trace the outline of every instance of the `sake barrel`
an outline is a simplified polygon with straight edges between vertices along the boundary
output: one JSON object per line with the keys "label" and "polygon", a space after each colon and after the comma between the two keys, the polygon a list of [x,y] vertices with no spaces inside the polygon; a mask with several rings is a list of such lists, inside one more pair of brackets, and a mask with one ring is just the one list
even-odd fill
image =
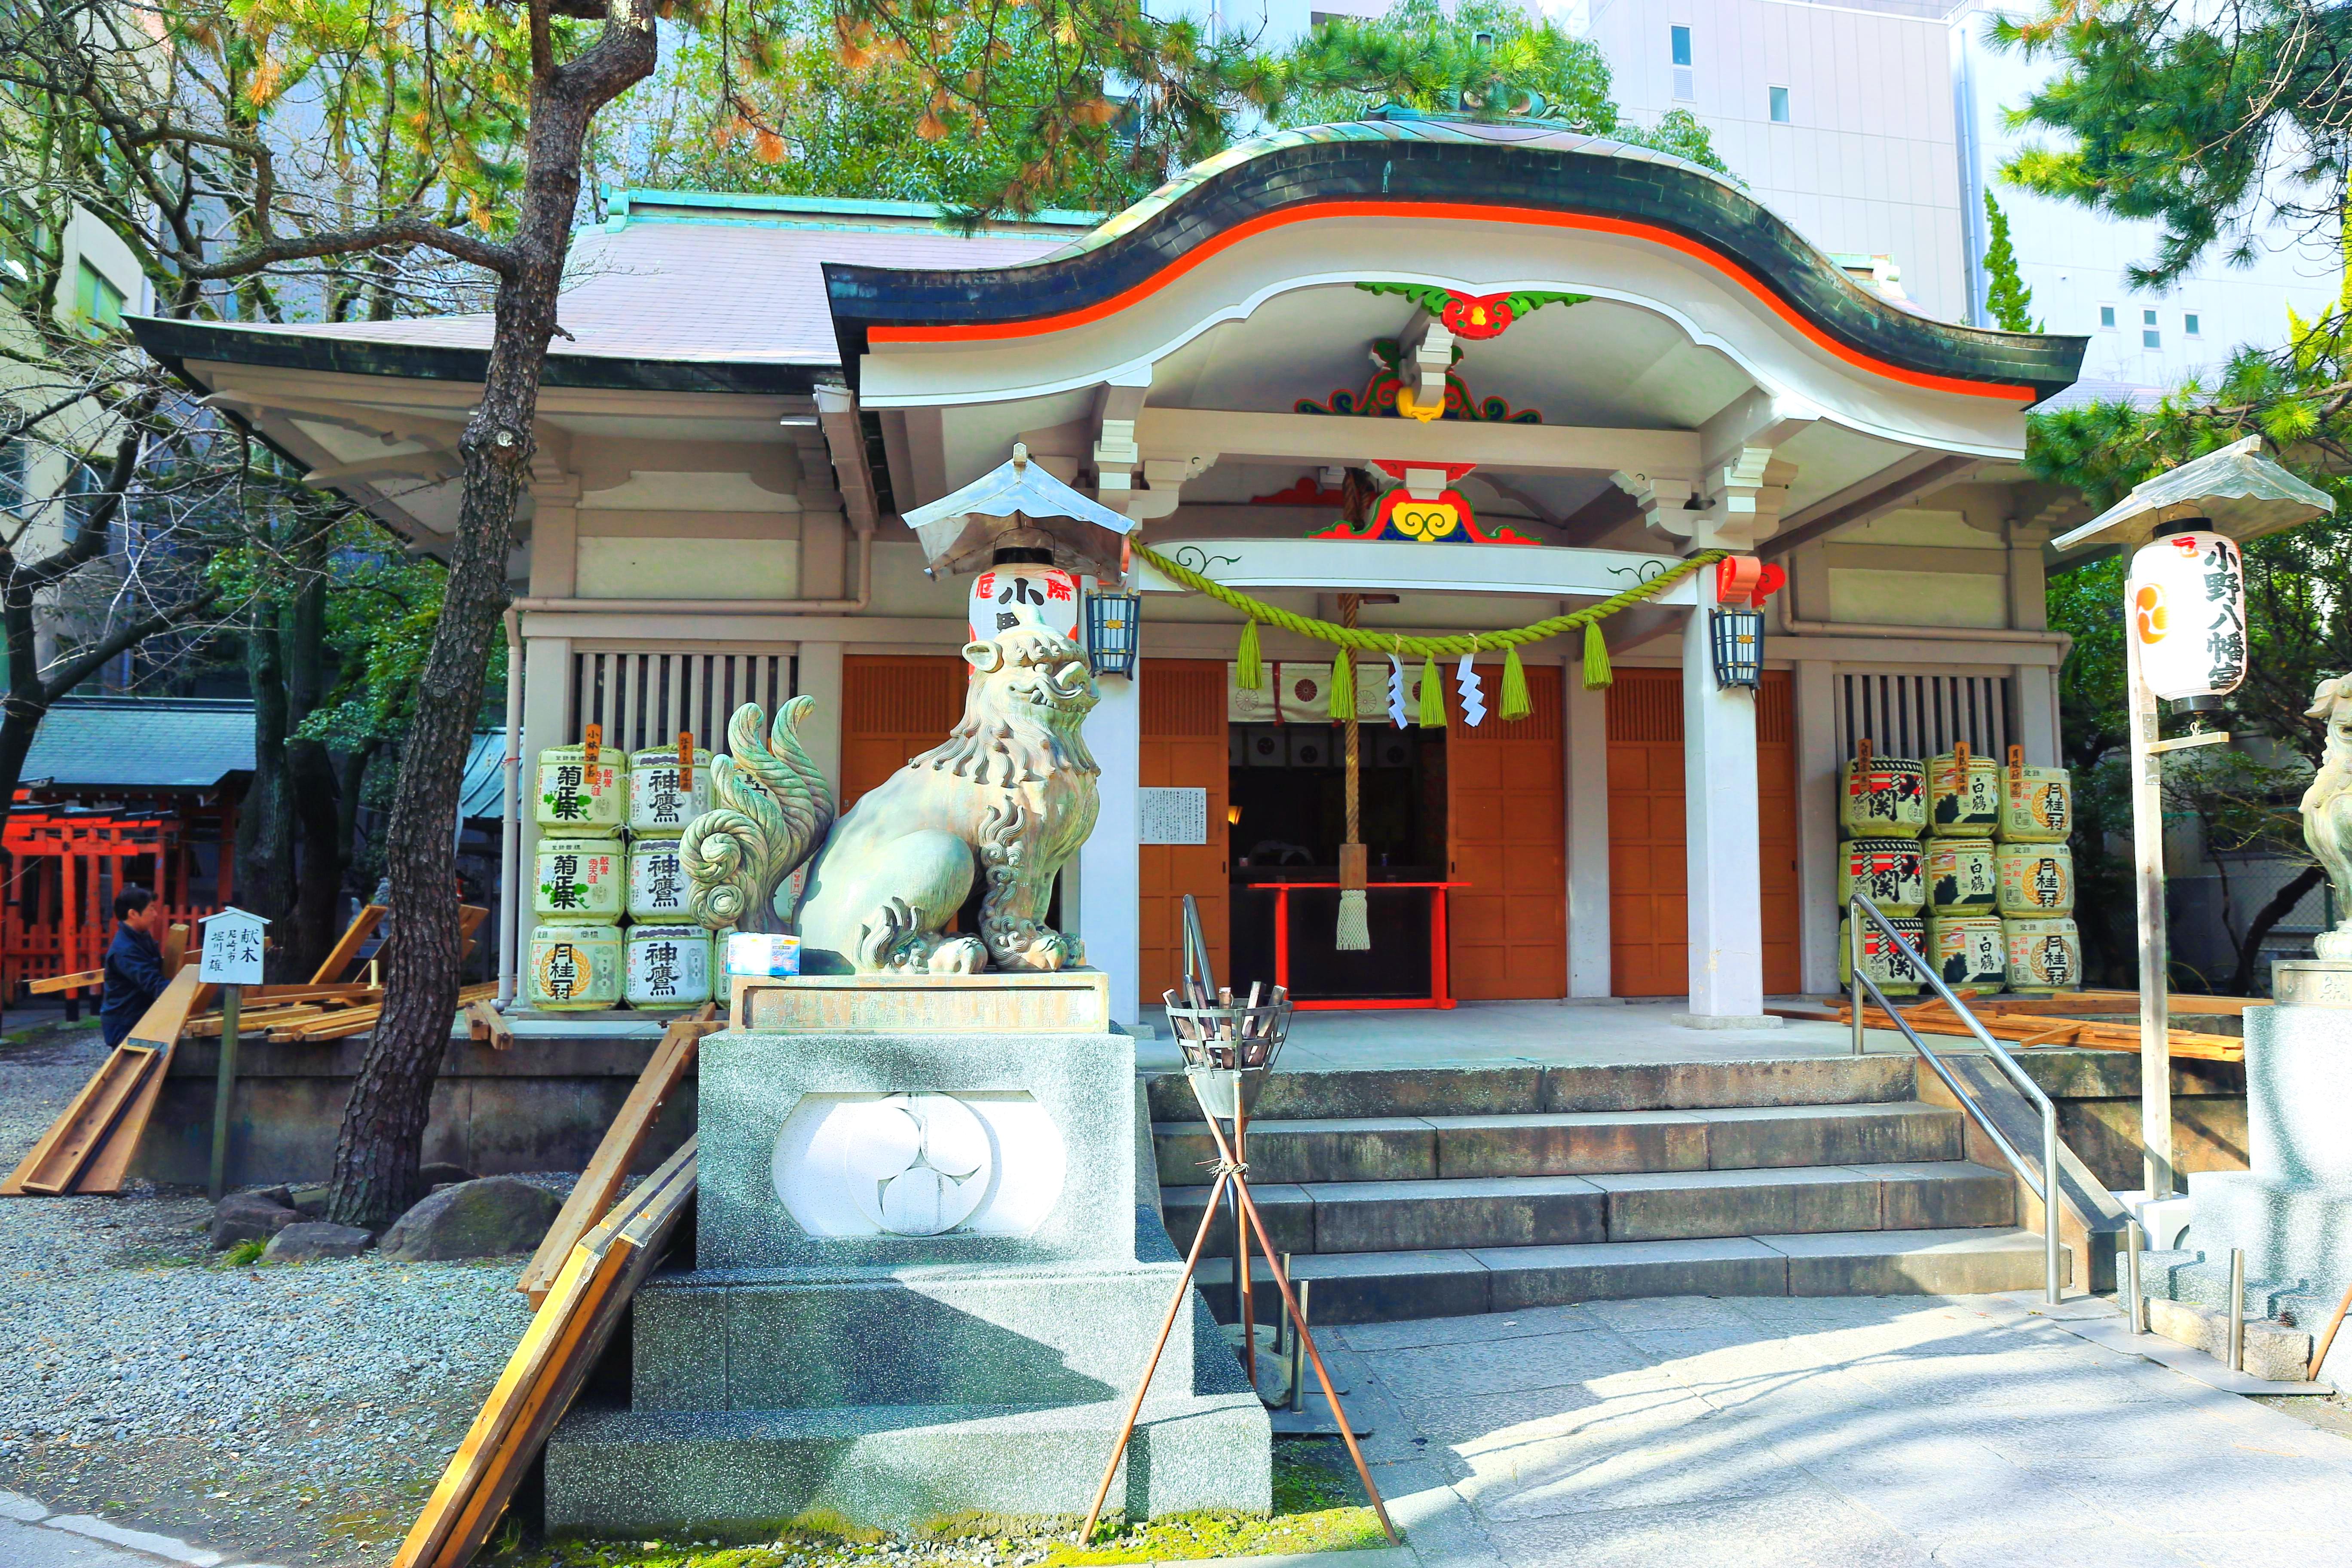
{"label": "sake barrel", "polygon": [[1927,947],[1922,950],[1946,984],[1955,990],[1970,986],[1980,994],[1999,991],[2006,982],[2006,948],[2004,922],[1997,917],[1985,915],[1929,920]]}
{"label": "sake barrel", "polygon": [[1873,756],[1865,763],[1850,758],[1842,767],[1840,824],[1846,837],[1919,837],[1927,824],[1924,763],[1914,759]]}
{"label": "sake barrel", "polygon": [[1921,844],[1916,839],[1898,837],[1852,838],[1840,846],[1838,892],[1841,908],[1859,890],[1875,903],[1883,913],[1909,915],[1917,913],[1927,901]]}
{"label": "sake barrel", "polygon": [[588,837],[545,837],[537,844],[533,912],[544,921],[615,921],[626,908],[627,862],[623,846],[617,839]]}
{"label": "sake barrel", "polygon": [[698,748],[694,751],[689,788],[679,788],[678,751],[674,747],[646,749],[634,753],[629,761],[627,826],[633,837],[678,837],[691,820],[710,808],[710,752]]}
{"label": "sake barrel", "polygon": [[615,750],[600,747],[595,767],[587,767],[583,745],[545,749],[538,754],[536,820],[542,829],[574,836],[610,836],[619,834],[624,825],[627,801],[627,765],[625,758]]}
{"label": "sake barrel", "polygon": [[2070,846],[2061,843],[2002,843],[1996,849],[2000,889],[1998,909],[2004,917],[2053,917],[2071,914],[2074,899],[2074,876]]}
{"label": "sake barrel", "polygon": [[2071,918],[2025,918],[2002,920],[2007,953],[2007,983],[2011,991],[2023,994],[2045,994],[2058,990],[2080,988],[2081,981],[2081,947],[2077,925]]}
{"label": "sake barrel", "polygon": [[547,1009],[591,1009],[616,1007],[621,998],[624,955],[620,929],[610,923],[542,923],[532,928],[527,972],[527,996],[531,1006]]}
{"label": "sake barrel", "polygon": [[1938,838],[1928,840],[1923,847],[1925,882],[1927,889],[1927,908],[1932,911],[1978,910],[1990,915],[1997,910],[1999,883],[1996,846],[1990,838]]}
{"label": "sake barrel", "polygon": [[2005,770],[2004,795],[1999,837],[2003,842],[2060,842],[2068,838],[2072,821],[2071,778],[2066,769],[2015,766]]}
{"label": "sake barrel", "polygon": [[1929,815],[1928,832],[1936,837],[1990,837],[2001,819],[2001,772],[1993,759],[1969,754],[1963,769],[1957,752],[1946,752],[1932,759],[1928,770]]}
{"label": "sake barrel", "polygon": [[[1866,921],[1863,935],[1863,962],[1865,973],[1889,996],[1914,994],[1920,991],[1923,983],[1910,964],[1875,923]],[[1851,916],[1839,923],[1840,985],[1849,988],[1853,985]],[[1925,952],[1926,922],[1918,918],[1896,917],[1888,921],[1916,951]]]}
{"label": "sake barrel", "polygon": [[682,864],[678,837],[648,837],[634,839],[629,846],[626,910],[634,921],[673,924],[687,918],[690,887]]}
{"label": "sake barrel", "polygon": [[698,925],[680,924],[634,924],[626,934],[625,995],[630,1005],[652,1011],[696,1006],[710,999],[712,982],[712,933]]}

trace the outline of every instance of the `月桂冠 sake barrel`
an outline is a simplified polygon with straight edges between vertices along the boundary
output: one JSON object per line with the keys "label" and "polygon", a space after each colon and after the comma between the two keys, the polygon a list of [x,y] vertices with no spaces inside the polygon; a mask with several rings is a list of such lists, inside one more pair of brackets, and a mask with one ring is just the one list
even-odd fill
{"label": "\u6708\u6842\u51a0 sake barrel", "polygon": [[587,766],[584,745],[543,749],[537,757],[536,821],[543,831],[576,836],[612,836],[621,832],[627,809],[628,771],[625,758],[613,748],[600,747],[595,766]]}
{"label": "\u6708\u6842\u51a0 sake barrel", "polygon": [[1872,900],[1883,913],[1907,915],[1919,913],[1927,900],[1921,844],[1916,839],[1897,837],[1853,838],[1839,846],[1838,897],[1843,908],[1858,890]]}
{"label": "\u6708\u6842\u51a0 sake barrel", "polygon": [[[1874,922],[1865,921],[1863,935],[1863,962],[1865,974],[1890,996],[1914,994],[1921,989],[1923,982],[1908,962]],[[1849,988],[1853,985],[1851,916],[1839,924],[1840,986]],[[1899,916],[1887,921],[1915,951],[1923,951],[1927,934],[1924,920]]]}
{"label": "\u6708\u6842\u51a0 sake barrel", "polygon": [[633,837],[677,837],[695,817],[710,808],[710,752],[698,748],[693,752],[690,782],[681,789],[677,747],[641,750],[634,753],[629,762],[627,826]]}
{"label": "\u6708\u6842\u51a0 sake barrel", "polygon": [[2000,890],[1998,907],[2003,917],[2053,917],[2072,914],[2074,899],[2074,876],[2070,846],[2061,843],[2000,843],[1996,851]]}
{"label": "\u6708\u6842\u51a0 sake barrel", "polygon": [[2000,769],[1992,758],[1968,755],[1964,771],[1957,752],[1947,752],[1933,758],[1928,766],[1928,832],[1935,837],[1990,837],[2000,820],[2002,797]]}
{"label": "\u6708\u6842\u51a0 sake barrel", "polygon": [[1990,914],[1930,920],[1928,929],[1928,946],[1922,951],[1945,984],[1955,990],[1970,987],[1981,994],[2000,990],[2006,982],[2006,950],[2004,921]]}
{"label": "\u6708\u6842\u51a0 sake barrel", "polygon": [[627,858],[624,846],[614,838],[545,837],[537,844],[532,909],[537,918],[548,921],[613,921],[627,909]]}
{"label": "\u6708\u6842\u51a0 sake barrel", "polygon": [[1927,825],[1926,767],[1920,760],[1874,756],[1865,760],[1849,759],[1841,769],[1840,824],[1844,837],[1920,837]]}
{"label": "\u6708\u6842\u51a0 sake barrel", "polygon": [[626,908],[632,921],[671,924],[688,918],[690,887],[682,864],[681,841],[675,837],[635,838],[629,845]]}
{"label": "\u6708\u6842\u51a0 sake barrel", "polygon": [[1949,912],[1978,911],[1990,915],[1997,910],[1999,885],[1996,846],[1990,838],[1936,838],[1923,845],[1924,870],[1929,910]]}
{"label": "\u6708\u6842\u51a0 sake barrel", "polygon": [[545,923],[535,926],[531,933],[527,971],[527,996],[531,1006],[547,1009],[593,1009],[615,1007],[621,1000],[624,955],[620,928],[609,923]]}
{"label": "\u6708\u6842\u51a0 sake barrel", "polygon": [[2001,819],[1998,837],[2004,842],[2062,842],[2070,836],[2072,818],[2071,778],[2066,769],[2017,766],[2005,769]]}
{"label": "\u6708\u6842\u51a0 sake barrel", "polygon": [[2071,918],[2021,918],[2002,921],[2007,955],[2007,985],[2011,992],[2025,994],[2046,994],[2081,986],[2082,956],[2078,927]]}
{"label": "\u6708\u6842\u51a0 sake barrel", "polygon": [[695,1006],[712,998],[712,933],[697,924],[632,925],[626,935],[625,995],[631,1006],[650,1010]]}

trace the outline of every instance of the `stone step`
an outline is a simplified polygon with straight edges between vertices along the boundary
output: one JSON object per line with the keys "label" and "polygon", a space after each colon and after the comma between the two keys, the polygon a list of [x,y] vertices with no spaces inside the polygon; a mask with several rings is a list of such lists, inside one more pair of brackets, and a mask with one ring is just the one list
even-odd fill
{"label": "stone step", "polygon": [[[2043,1243],[2037,1233],[2013,1228],[1949,1228],[1347,1254],[1294,1258],[1293,1278],[1312,1282],[1307,1312],[1312,1323],[1361,1323],[1508,1311],[1589,1300],[1663,1296],[1809,1296],[1987,1293],[2037,1289],[2043,1283]],[[1204,1258],[1195,1277],[1211,1309],[1221,1320],[1229,1318],[1230,1258]],[[1257,1314],[1268,1322],[1280,1310],[1264,1259],[1252,1259]],[[2071,1255],[2062,1252],[2062,1274],[2071,1282]]]}
{"label": "stone step", "polygon": [[[1337,1119],[1255,1120],[1249,1123],[1245,1155],[1253,1181],[1268,1184],[1547,1176],[1952,1161],[1962,1158],[1961,1114],[1953,1109],[1899,1102]],[[1153,1129],[1158,1173],[1163,1189],[1199,1184],[1215,1161],[1214,1147],[1203,1122],[1158,1122]]]}
{"label": "stone step", "polygon": [[[1721,1062],[1279,1071],[1271,1077],[1253,1115],[1267,1119],[1310,1120],[1449,1114],[1523,1114],[1571,1111],[1714,1109],[1735,1107],[1883,1102],[1913,1099],[1916,1079],[1909,1057],[1879,1056]],[[1155,1077],[1146,1086],[1155,1121],[1199,1121],[1200,1110],[1181,1072]],[[1456,1015],[1465,1028],[1474,1015]]]}
{"label": "stone step", "polygon": [[[1561,1176],[1254,1184],[1252,1191],[1276,1250],[1303,1255],[1528,1247],[1748,1236],[2005,1226],[2017,1223],[2014,1180],[2006,1173],[1957,1160],[1945,1162]],[[1180,1251],[1190,1248],[1210,1187],[1164,1187],[1162,1200],[1169,1234]],[[1208,1256],[1229,1256],[1233,1248],[1231,1222],[1222,1205],[1208,1244]]]}

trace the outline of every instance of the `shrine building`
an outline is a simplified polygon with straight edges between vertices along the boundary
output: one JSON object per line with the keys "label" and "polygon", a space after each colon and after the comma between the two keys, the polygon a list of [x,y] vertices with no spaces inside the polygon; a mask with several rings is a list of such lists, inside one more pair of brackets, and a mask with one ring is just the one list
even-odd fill
{"label": "shrine building", "polygon": [[[1580,635],[1522,648],[1528,714],[1501,717],[1502,652],[1442,664],[1446,724],[1390,721],[1385,657],[1361,657],[1357,675],[1372,951],[1335,952],[1336,860],[1346,829],[1328,643],[1261,625],[1262,685],[1236,679],[1243,615],[1134,559],[1125,587],[1142,595],[1134,674],[1107,677],[1085,735],[1101,768],[1102,816],[1055,900],[1129,1020],[1175,979],[1181,896],[1196,895],[1223,977],[1287,980],[1300,998],[1360,1004],[1685,994],[1699,1019],[1756,1018],[1771,996],[1837,986],[1837,765],[1865,740],[1881,754],[2058,757],[2057,672],[2067,641],[2044,623],[2044,545],[2086,508],[2022,470],[2026,410],[2074,383],[2085,342],[1932,321],[1869,289],[1732,181],[1666,154],[1544,126],[1399,117],[1265,135],[1206,162],[1110,221],[1053,212],[953,237],[916,205],[655,192],[612,195],[606,222],[581,234],[540,401],[532,482],[511,567],[524,761],[600,723],[606,746],[719,743],[737,702],[817,699],[803,735],[846,805],[944,736],[961,712],[973,567],[940,568],[905,519],[1022,458],[1116,515],[1151,553],[1288,613],[1402,636],[1496,633],[1598,604],[1712,550],[1749,563],[1694,572],[1601,623],[1613,679],[1588,689]],[[446,553],[458,514],[457,438],[485,366],[487,314],[354,324],[136,322],[141,340],[237,422],[426,552]],[[1767,589],[1758,684],[1725,684],[1712,641],[1717,595]]]}

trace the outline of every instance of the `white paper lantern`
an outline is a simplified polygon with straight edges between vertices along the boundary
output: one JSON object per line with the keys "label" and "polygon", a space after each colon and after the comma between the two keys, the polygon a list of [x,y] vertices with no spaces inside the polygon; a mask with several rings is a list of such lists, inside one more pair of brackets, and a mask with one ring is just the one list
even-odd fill
{"label": "white paper lantern", "polygon": [[2126,593],[2132,636],[2137,639],[2144,676],[2155,696],[2169,700],[2228,694],[2242,681],[2248,667],[2242,555],[2237,544],[2219,532],[2190,531],[2160,538],[2141,548],[2134,557]]}
{"label": "white paper lantern", "polygon": [[967,613],[972,641],[989,640],[1003,631],[1024,624],[1046,626],[1076,643],[1081,592],[1076,577],[1065,570],[1041,563],[1016,563],[989,567],[975,579]]}

